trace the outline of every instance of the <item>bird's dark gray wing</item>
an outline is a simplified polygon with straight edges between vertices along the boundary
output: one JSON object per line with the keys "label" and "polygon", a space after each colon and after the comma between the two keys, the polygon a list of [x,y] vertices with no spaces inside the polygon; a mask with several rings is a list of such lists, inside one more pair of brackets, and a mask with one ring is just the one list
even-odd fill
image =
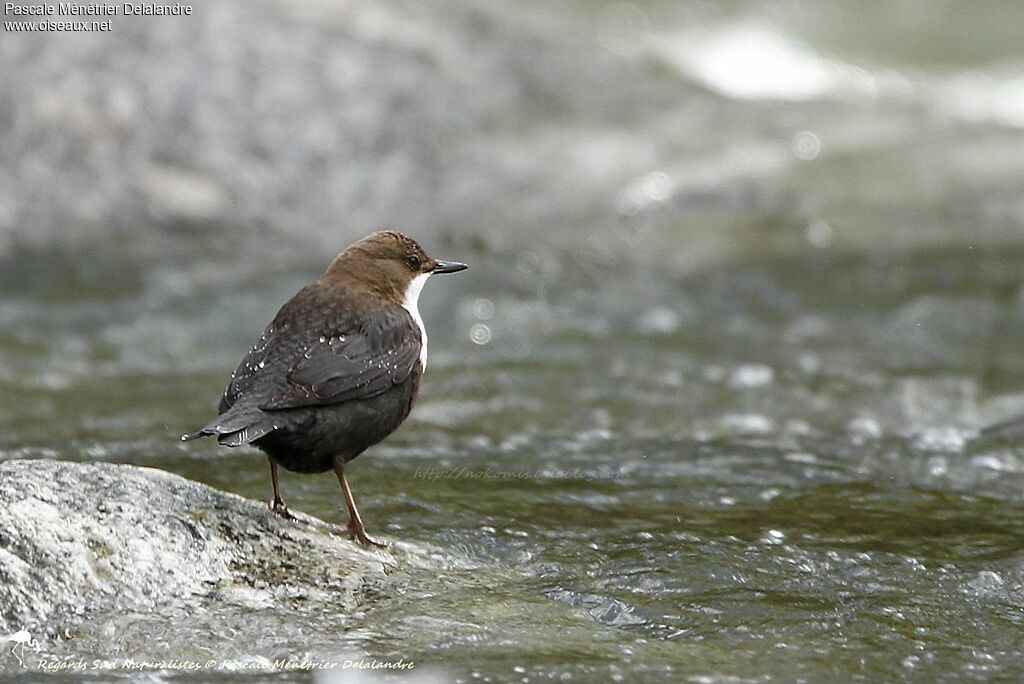
{"label": "bird's dark gray wing", "polygon": [[376,396],[407,379],[419,357],[422,346],[420,330],[409,312],[401,306],[390,306],[374,312],[352,329],[320,338],[307,348],[291,366],[285,375],[284,388],[258,406],[263,410],[277,410],[337,403]]}
{"label": "bird's dark gray wing", "polygon": [[239,397],[258,377],[270,353],[276,337],[287,333],[287,324],[281,325],[276,320],[269,325],[232,374],[219,403],[218,412],[222,414],[231,408]]}
{"label": "bird's dark gray wing", "polygon": [[275,425],[258,407],[255,401],[238,401],[247,391],[258,390],[259,385],[266,384],[263,369],[280,339],[287,336],[289,332],[287,324],[280,324],[276,317],[232,374],[219,402],[218,417],[195,433],[183,435],[182,439],[187,441],[206,436],[216,436],[221,444],[234,447],[253,442],[276,429]]}

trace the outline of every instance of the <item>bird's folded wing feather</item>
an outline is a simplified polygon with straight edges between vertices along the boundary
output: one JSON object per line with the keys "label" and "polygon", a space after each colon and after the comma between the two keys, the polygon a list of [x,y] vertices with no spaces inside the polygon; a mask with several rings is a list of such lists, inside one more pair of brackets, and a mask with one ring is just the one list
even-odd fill
{"label": "bird's folded wing feather", "polygon": [[407,379],[419,357],[422,343],[419,329],[409,312],[401,306],[391,306],[376,311],[352,329],[323,337],[311,344],[285,374],[285,387],[258,406],[264,410],[276,410],[337,403],[376,396]]}
{"label": "bird's folded wing feather", "polygon": [[260,338],[243,359],[237,368],[232,374],[231,378],[222,395],[218,410],[221,415],[231,408],[246,389],[250,387],[258,378],[263,365],[270,354],[273,342],[279,337],[286,335],[290,332],[285,325],[280,325],[276,319],[267,328]]}

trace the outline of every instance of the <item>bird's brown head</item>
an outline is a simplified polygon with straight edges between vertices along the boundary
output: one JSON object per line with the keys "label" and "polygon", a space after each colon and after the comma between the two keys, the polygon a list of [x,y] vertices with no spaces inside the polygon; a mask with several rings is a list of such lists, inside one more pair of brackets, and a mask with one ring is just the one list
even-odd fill
{"label": "bird's brown head", "polygon": [[414,305],[423,284],[429,275],[458,272],[468,267],[463,263],[433,259],[413,238],[396,231],[386,230],[376,232],[354,243],[336,257],[328,269],[325,278],[341,278],[379,295],[389,302],[400,303],[411,298]]}

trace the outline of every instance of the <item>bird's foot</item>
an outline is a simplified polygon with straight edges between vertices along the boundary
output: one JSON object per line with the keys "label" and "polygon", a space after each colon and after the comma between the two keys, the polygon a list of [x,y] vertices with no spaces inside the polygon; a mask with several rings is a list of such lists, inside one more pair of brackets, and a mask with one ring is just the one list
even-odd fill
{"label": "bird's foot", "polygon": [[374,540],[367,535],[362,525],[353,520],[350,520],[347,527],[348,534],[350,540],[358,540],[360,544],[367,547],[371,546],[381,548],[387,548],[386,544]]}
{"label": "bird's foot", "polygon": [[297,518],[292,514],[283,500],[278,499],[272,501],[268,504],[271,511],[283,518],[287,520],[297,520]]}

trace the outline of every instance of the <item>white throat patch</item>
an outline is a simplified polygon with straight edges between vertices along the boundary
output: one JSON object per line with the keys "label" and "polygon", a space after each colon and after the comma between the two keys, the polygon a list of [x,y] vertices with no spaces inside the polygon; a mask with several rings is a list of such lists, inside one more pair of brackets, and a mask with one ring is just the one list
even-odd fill
{"label": "white throat patch", "polygon": [[421,345],[420,360],[423,371],[425,370],[427,359],[427,335],[423,321],[418,310],[418,298],[428,278],[431,274],[425,273],[415,277],[410,283],[405,293],[402,305],[411,315],[419,328],[421,336]]}

